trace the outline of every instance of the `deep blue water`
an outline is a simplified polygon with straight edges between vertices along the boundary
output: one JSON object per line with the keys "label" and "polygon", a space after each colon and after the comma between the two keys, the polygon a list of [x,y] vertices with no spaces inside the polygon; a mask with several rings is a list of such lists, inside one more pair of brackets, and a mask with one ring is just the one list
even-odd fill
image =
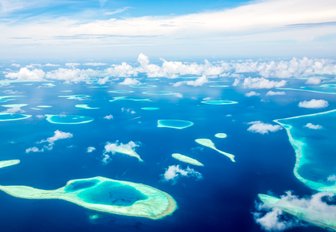
{"label": "deep blue water", "polygon": [[[52,88],[38,88],[39,84],[27,85],[22,83],[0,87],[1,92],[10,89],[20,92],[24,96],[7,103],[25,103],[29,105],[24,108],[26,114],[33,114],[32,118],[20,121],[0,122],[0,132],[1,160],[20,159],[22,164],[0,170],[0,185],[26,185],[46,189],[54,189],[64,186],[65,182],[72,179],[100,176],[142,183],[155,187],[172,195],[178,204],[178,208],[172,215],[160,220],[152,220],[98,213],[100,218],[93,221],[88,217],[96,213],[67,202],[58,200],[30,200],[14,198],[0,191],[0,227],[2,232],[31,231],[37,232],[82,231],[246,231],[263,231],[254,221],[252,216],[258,193],[273,193],[279,195],[288,190],[293,190],[297,194],[303,195],[313,193],[293,176],[293,170],[295,155],[284,130],[266,135],[255,134],[247,132],[248,122],[259,120],[270,123],[275,119],[320,111],[297,108],[297,102],[311,98],[322,98],[328,100],[332,109],[336,104],[332,96],[315,93],[288,91],[286,96],[263,97],[262,102],[260,97],[246,98],[242,92],[227,88],[214,88],[202,87],[202,91],[192,88],[181,87],[173,90],[183,94],[183,99],[170,96],[150,96],[141,94],[147,89],[133,88],[135,92],[127,95],[134,98],[151,98],[152,102],[119,101],[109,102],[113,97],[126,95],[107,92],[116,89],[112,86],[101,88],[93,88],[86,84],[69,85],[58,83]],[[178,164],[182,167],[188,167],[170,157],[175,152],[189,155],[203,162],[205,167],[193,167],[202,174],[204,179],[180,178],[175,185],[162,181],[162,174],[169,165]],[[113,142],[117,140],[126,144],[130,140],[142,143],[137,149],[144,162],[142,163],[133,158],[121,155],[114,155],[108,164],[102,164],[103,149],[106,142]],[[70,132],[74,135],[73,139],[58,141],[51,152],[25,154],[25,149],[35,145],[37,141],[52,136],[55,130]],[[91,116],[95,119],[92,123],[75,125],[65,125],[51,124],[44,119],[35,116],[45,114],[67,114]],[[207,148],[203,148],[193,141],[198,138],[211,138],[218,148],[236,155],[236,163],[232,163],[225,157]],[[165,128],[157,128],[157,119],[177,119],[193,121],[194,126],[181,130]],[[221,106],[200,104],[205,97],[238,101],[238,104]],[[63,99],[57,96],[70,94],[87,94],[92,97],[88,100],[80,101]],[[75,104],[84,104],[100,107],[99,111],[75,108]],[[315,227],[302,227],[289,231],[320,231]],[[38,105],[50,105],[54,107],[38,111],[30,109]],[[228,139],[216,139],[213,134],[224,132],[228,134]],[[140,107],[160,107],[158,111],[143,111]],[[88,154],[86,148],[93,145],[98,150]],[[115,116],[111,121],[103,118],[108,114]],[[129,113],[121,108],[133,110],[135,114]],[[71,93],[61,92],[72,89]],[[156,89],[162,90],[165,84]]]}

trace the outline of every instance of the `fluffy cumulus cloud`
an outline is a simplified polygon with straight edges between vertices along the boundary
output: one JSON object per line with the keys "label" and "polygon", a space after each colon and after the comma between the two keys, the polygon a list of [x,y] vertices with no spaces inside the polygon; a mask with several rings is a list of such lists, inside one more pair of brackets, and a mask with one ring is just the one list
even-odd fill
{"label": "fluffy cumulus cloud", "polygon": [[54,135],[38,142],[36,143],[41,145],[40,147],[36,146],[27,148],[25,151],[27,153],[43,152],[47,150],[51,151],[54,147],[55,142],[62,140],[69,139],[73,137],[73,134],[68,132],[64,132],[59,130],[55,130],[57,131],[54,131]]}
{"label": "fluffy cumulus cloud", "polygon": [[263,78],[255,78],[247,77],[249,78],[245,78],[241,81],[238,81],[240,80],[234,82],[234,86],[241,86],[242,88],[255,89],[268,89],[284,87],[286,85],[286,81],[284,80],[276,81],[270,80]]}
{"label": "fluffy cumulus cloud", "polygon": [[202,178],[202,174],[199,172],[193,169],[188,167],[185,169],[182,168],[178,165],[170,165],[165,171],[163,175],[163,179],[168,182],[176,183],[177,180],[181,177],[193,177],[197,179],[201,179]]}
{"label": "fluffy cumulus cloud", "polygon": [[[315,59],[311,59],[305,58],[280,61],[279,60],[261,61],[245,60],[247,61],[214,61],[210,62],[206,60],[200,63],[190,62],[161,60],[161,64],[157,63],[153,64],[145,54],[140,53],[137,60],[138,62],[132,65],[125,62],[103,66],[78,66],[77,63],[72,63],[62,67],[52,66],[44,70],[43,65],[28,65],[24,67],[20,66],[17,71],[5,71],[4,77],[11,80],[26,81],[60,81],[76,83],[79,82],[105,84],[114,78],[125,78],[122,83],[126,85],[131,84],[136,84],[137,78],[140,74],[152,78],[173,78],[187,76],[195,77],[194,80],[183,81],[175,83],[175,86],[185,85],[194,86],[201,86],[208,82],[208,78],[222,78],[238,76],[233,85],[249,89],[268,89],[284,87],[287,83],[286,80],[277,80],[274,78],[307,77],[307,84],[316,84],[320,81],[315,75],[336,75],[336,62],[331,60]],[[259,75],[261,77],[245,77],[252,73]],[[289,70],[291,73],[283,74]]]}
{"label": "fluffy cumulus cloud", "polygon": [[246,93],[245,94],[246,97],[260,96],[260,93],[259,93],[255,91],[250,91]]}
{"label": "fluffy cumulus cloud", "polygon": [[22,67],[24,68],[20,68],[17,72],[9,72],[5,74],[5,76],[6,78],[20,81],[43,81],[45,76],[45,72],[43,70],[39,69],[29,69],[25,67]]}
{"label": "fluffy cumulus cloud", "polygon": [[250,60],[232,64],[234,70],[238,73],[257,73],[261,76],[267,78],[279,78],[302,77],[310,77],[314,75],[334,75],[336,72],[336,65],[335,61],[326,59],[313,59],[305,57],[301,58],[293,58],[289,60],[284,60],[256,61]]}
{"label": "fluffy cumulus cloud", "polygon": [[114,155],[115,154],[117,153],[125,155],[136,158],[140,161],[143,161],[140,156],[135,150],[136,150],[136,148],[140,146],[139,144],[133,141],[129,141],[128,143],[121,143],[118,141],[117,141],[113,143],[107,142],[105,146],[104,145],[103,160],[102,158],[103,163],[108,163],[110,160],[111,159],[110,154]]}
{"label": "fluffy cumulus cloud", "polygon": [[56,80],[68,82],[86,82],[91,80],[91,79],[99,77],[103,75],[100,71],[95,70],[91,69],[87,69],[71,68],[70,69],[66,68],[58,68],[60,69],[53,70],[46,73],[46,79],[52,80]]}
{"label": "fluffy cumulus cloud", "polygon": [[301,108],[315,109],[324,108],[328,107],[329,105],[328,101],[321,99],[310,99],[312,100],[307,100],[299,102],[298,106]]}
{"label": "fluffy cumulus cloud", "polygon": [[68,132],[64,132],[59,130],[55,130],[57,131],[54,131],[54,135],[46,139],[46,143],[47,142],[51,144],[54,144],[56,141],[61,140],[68,139],[73,137],[73,134],[72,134]]}
{"label": "fluffy cumulus cloud", "polygon": [[131,78],[127,78],[129,77],[125,78],[122,82],[118,83],[121,85],[127,85],[125,86],[134,85],[139,85],[140,83],[137,79]]}
{"label": "fluffy cumulus cloud", "polygon": [[99,78],[97,81],[98,84],[101,85],[105,85],[109,80],[109,78],[107,77],[102,77],[104,78]]}
{"label": "fluffy cumulus cloud", "polygon": [[[294,226],[299,226],[304,224],[298,220],[302,220],[305,222],[313,224],[322,220],[331,222],[335,220],[336,211],[336,207],[334,204],[330,204],[335,196],[331,193],[321,192],[315,194],[309,197],[301,198],[292,194],[291,192],[287,192],[286,194],[280,197],[279,201],[273,204],[269,204],[261,203],[257,206],[258,212],[254,214],[255,219],[258,224],[260,224],[263,229],[270,231],[277,231],[284,230],[290,228]],[[283,209],[288,209],[286,208],[290,208],[292,212],[296,211],[292,209],[297,209],[298,212],[302,212],[303,217],[299,218],[295,218],[292,214],[292,216],[283,212]],[[261,211],[266,211],[266,214],[262,214]]]}
{"label": "fluffy cumulus cloud", "polygon": [[112,67],[106,69],[106,73],[111,76],[116,77],[133,77],[138,75],[138,69],[137,69],[134,67],[125,62],[120,63],[122,64],[113,64]]}
{"label": "fluffy cumulus cloud", "polygon": [[26,154],[31,153],[35,153],[42,152],[45,150],[43,148],[39,148],[35,146],[34,147],[30,147],[25,150],[25,153],[28,153]]}
{"label": "fluffy cumulus cloud", "polygon": [[97,149],[95,148],[96,147],[91,146],[87,147],[86,153],[87,152],[88,153],[91,153],[95,151]]}
{"label": "fluffy cumulus cloud", "polygon": [[322,126],[318,124],[308,123],[304,126],[307,128],[314,130],[319,130],[323,128]]}
{"label": "fluffy cumulus cloud", "polygon": [[[162,64],[160,65],[155,64],[151,64],[149,58],[145,54],[141,53],[138,57],[138,62],[141,66],[136,69],[138,72],[146,74],[146,76],[151,77],[163,77],[172,78],[189,75],[194,76],[201,76],[198,81],[199,83],[204,82],[205,78],[204,76],[220,76],[224,74],[227,69],[227,65],[217,64],[213,64],[206,60],[202,63],[174,61],[169,61],[162,59]],[[189,85],[194,85],[191,81]]]}
{"label": "fluffy cumulus cloud", "polygon": [[260,122],[262,121],[254,121],[249,123],[250,125],[247,130],[250,132],[255,133],[263,134],[267,134],[272,132],[276,132],[282,129],[282,127],[278,125],[276,125]]}
{"label": "fluffy cumulus cloud", "polygon": [[177,87],[182,85],[186,85],[190,86],[197,87],[201,86],[207,83],[208,82],[208,78],[207,77],[203,75],[203,76],[196,78],[195,80],[183,81],[178,82],[174,83],[174,86]]}
{"label": "fluffy cumulus cloud", "polygon": [[104,115],[104,119],[108,120],[112,120],[114,118],[112,114],[110,114],[105,116]]}
{"label": "fluffy cumulus cloud", "polygon": [[262,216],[259,215],[261,214],[256,213],[254,214],[255,220],[264,230],[269,231],[282,231],[293,227],[297,224],[291,221],[287,221],[281,220],[282,212],[282,211],[276,208],[273,209]]}

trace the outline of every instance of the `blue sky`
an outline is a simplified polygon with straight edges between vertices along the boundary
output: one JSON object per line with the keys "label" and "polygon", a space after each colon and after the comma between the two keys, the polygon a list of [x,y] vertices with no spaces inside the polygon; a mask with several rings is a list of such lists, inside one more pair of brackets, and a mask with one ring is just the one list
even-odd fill
{"label": "blue sky", "polygon": [[0,0],[0,29],[3,35],[0,39],[0,59],[27,59],[31,58],[76,59],[107,59],[117,59],[135,57],[138,53],[143,52],[153,57],[212,58],[217,57],[224,58],[313,56],[322,57],[333,57],[336,49],[336,0],[265,0],[261,1],[223,0],[172,0],[168,1],[158,0],[102,0],[98,1],[64,0],[55,1],[47,0]]}
{"label": "blue sky", "polygon": [[[47,17],[62,16],[82,15],[82,17],[89,16],[87,17],[93,16],[89,14],[85,15],[85,12],[94,11],[96,17],[103,16],[98,13],[107,12],[119,12],[120,17],[124,16],[127,17],[133,16],[173,15],[177,15],[222,9],[234,7],[250,2],[246,0],[226,0],[228,1],[212,0],[205,1],[203,0],[169,0],[171,1],[163,0],[147,0],[143,1],[135,0],[95,0],[91,1],[73,0],[67,0],[53,1],[43,0],[39,1],[33,0],[28,2],[14,0],[14,1],[0,1],[3,15],[6,18],[19,18],[34,17],[38,15]],[[10,9],[6,14],[6,8],[10,8],[10,2],[14,2],[11,5],[19,7],[18,8],[12,11]],[[22,7],[19,6],[21,3]]]}

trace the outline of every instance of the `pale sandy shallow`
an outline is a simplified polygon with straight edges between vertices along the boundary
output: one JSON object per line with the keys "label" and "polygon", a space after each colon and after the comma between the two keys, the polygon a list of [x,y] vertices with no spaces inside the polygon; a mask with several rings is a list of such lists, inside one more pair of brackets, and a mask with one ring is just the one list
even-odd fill
{"label": "pale sandy shallow", "polygon": [[235,156],[232,154],[218,149],[212,141],[212,140],[205,138],[198,138],[200,139],[195,139],[195,142],[203,146],[211,149],[229,158],[232,162],[236,162],[235,160]]}
{"label": "pale sandy shallow", "polygon": [[0,168],[3,168],[11,166],[18,165],[20,162],[20,160],[16,159],[12,160],[10,160],[0,161]]}
{"label": "pale sandy shallow", "polygon": [[172,156],[173,158],[182,162],[197,166],[204,166],[204,164],[197,160],[188,156],[178,153],[173,153]]}

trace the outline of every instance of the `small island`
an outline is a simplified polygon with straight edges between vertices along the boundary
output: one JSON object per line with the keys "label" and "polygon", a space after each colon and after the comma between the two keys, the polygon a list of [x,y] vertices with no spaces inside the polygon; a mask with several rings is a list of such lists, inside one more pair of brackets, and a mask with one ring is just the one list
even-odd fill
{"label": "small island", "polygon": [[82,109],[91,110],[99,109],[99,107],[92,107],[86,104],[76,104],[75,107],[78,108]]}
{"label": "small island", "polygon": [[233,162],[235,162],[235,156],[232,154],[219,150],[211,140],[206,138],[198,138],[200,139],[196,139],[195,142],[201,145],[209,148],[216,151],[221,154],[227,157]]}
{"label": "small island", "polygon": [[227,138],[227,134],[225,133],[216,133],[215,136],[217,138],[223,139]]}
{"label": "small island", "polygon": [[173,158],[182,162],[197,166],[204,166],[204,164],[199,161],[195,159],[179,153],[173,153],[172,156]]}
{"label": "small island", "polygon": [[0,168],[3,168],[11,166],[18,165],[20,162],[20,160],[16,159],[12,160],[10,160],[0,161]]}

